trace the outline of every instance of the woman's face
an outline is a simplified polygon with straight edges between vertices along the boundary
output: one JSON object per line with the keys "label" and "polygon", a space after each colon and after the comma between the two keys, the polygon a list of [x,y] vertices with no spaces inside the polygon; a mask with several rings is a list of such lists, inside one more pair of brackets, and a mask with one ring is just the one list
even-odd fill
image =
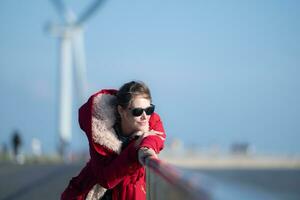
{"label": "woman's face", "polygon": [[125,135],[126,134],[133,133],[139,131],[148,131],[149,129],[149,123],[150,115],[146,115],[145,111],[139,116],[133,116],[132,114],[132,110],[136,108],[140,108],[144,109],[149,107],[151,104],[150,100],[145,98],[142,96],[137,96],[132,99],[131,103],[127,108],[123,109],[123,108],[119,106],[118,109],[119,113],[121,117],[122,128]]}

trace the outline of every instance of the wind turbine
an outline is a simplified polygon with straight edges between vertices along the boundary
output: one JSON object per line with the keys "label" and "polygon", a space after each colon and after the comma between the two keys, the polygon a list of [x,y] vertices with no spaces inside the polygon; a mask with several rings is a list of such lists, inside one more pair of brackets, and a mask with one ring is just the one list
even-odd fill
{"label": "wind turbine", "polygon": [[[87,90],[86,67],[83,34],[83,25],[96,11],[104,0],[96,0],[92,3],[77,17],[75,13],[70,8],[66,6],[62,0],[50,0],[55,8],[60,17],[61,22],[60,25],[51,24],[48,26],[48,30],[59,39],[60,46],[59,55],[60,53],[59,64],[59,95],[58,100],[59,104],[58,113],[58,130],[60,138],[60,152],[63,156],[65,153],[66,146],[70,143],[72,135],[72,96],[73,82],[75,84],[80,101],[81,102],[85,99]],[[73,71],[75,74],[73,77]],[[74,76],[75,80],[72,80]]]}

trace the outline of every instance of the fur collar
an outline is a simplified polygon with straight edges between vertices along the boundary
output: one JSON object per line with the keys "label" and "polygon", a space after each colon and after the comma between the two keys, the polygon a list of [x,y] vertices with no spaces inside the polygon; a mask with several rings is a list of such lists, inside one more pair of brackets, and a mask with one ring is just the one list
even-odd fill
{"label": "fur collar", "polygon": [[[113,127],[116,121],[116,96],[109,94],[99,93],[93,98],[92,109],[92,138],[94,142],[103,146],[119,154],[121,151],[121,147],[122,143],[119,139]],[[107,189],[98,184],[95,184],[88,194],[85,200],[99,200],[103,196]]]}
{"label": "fur collar", "polygon": [[113,127],[116,121],[116,96],[110,94],[106,94],[100,93],[94,97],[92,107],[92,138],[94,142],[103,146],[119,154],[121,152],[121,148],[122,142],[119,140],[117,135]]}

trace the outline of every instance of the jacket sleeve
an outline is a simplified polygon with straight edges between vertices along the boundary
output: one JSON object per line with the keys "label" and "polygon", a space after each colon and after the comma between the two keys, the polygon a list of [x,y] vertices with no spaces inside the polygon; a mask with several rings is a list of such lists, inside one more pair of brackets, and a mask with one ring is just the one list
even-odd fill
{"label": "jacket sleeve", "polygon": [[163,149],[164,145],[164,141],[166,137],[162,122],[159,115],[155,113],[151,116],[151,117],[149,122],[150,130],[153,130],[158,131],[163,133],[163,135],[161,137],[157,136],[149,136],[145,138],[144,138],[139,147],[145,147],[153,149],[156,153],[158,153]]}
{"label": "jacket sleeve", "polygon": [[[94,156],[89,160],[85,166],[80,172],[78,176],[72,178],[68,186],[62,194],[61,196],[61,200],[84,200],[86,195],[92,188],[96,183],[107,189],[110,189],[114,187],[119,183],[127,176],[136,172],[139,168],[143,167],[139,163],[137,159],[137,153],[136,148],[133,141],[129,146],[122,151],[120,155],[117,155],[113,157],[98,156]],[[94,153],[96,153],[94,149]]]}
{"label": "jacket sleeve", "polygon": [[114,187],[120,182],[124,179],[124,177],[135,173],[138,169],[142,167],[139,163],[137,157],[137,151],[135,146],[135,142],[133,141],[118,155],[110,158],[99,156],[95,156],[89,161],[88,165],[93,173],[94,177],[96,178],[96,182],[105,188],[109,189]]}

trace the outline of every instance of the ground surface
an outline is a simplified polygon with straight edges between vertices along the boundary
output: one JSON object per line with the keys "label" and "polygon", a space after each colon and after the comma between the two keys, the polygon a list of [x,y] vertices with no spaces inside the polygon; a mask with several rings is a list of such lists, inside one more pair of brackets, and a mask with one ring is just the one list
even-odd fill
{"label": "ground surface", "polygon": [[74,164],[70,165],[62,164],[29,164],[21,165],[5,163],[0,163],[0,200],[35,200],[39,199],[48,200],[53,200],[60,199],[60,195],[68,183],[71,177],[76,175],[79,171],[83,164]]}

